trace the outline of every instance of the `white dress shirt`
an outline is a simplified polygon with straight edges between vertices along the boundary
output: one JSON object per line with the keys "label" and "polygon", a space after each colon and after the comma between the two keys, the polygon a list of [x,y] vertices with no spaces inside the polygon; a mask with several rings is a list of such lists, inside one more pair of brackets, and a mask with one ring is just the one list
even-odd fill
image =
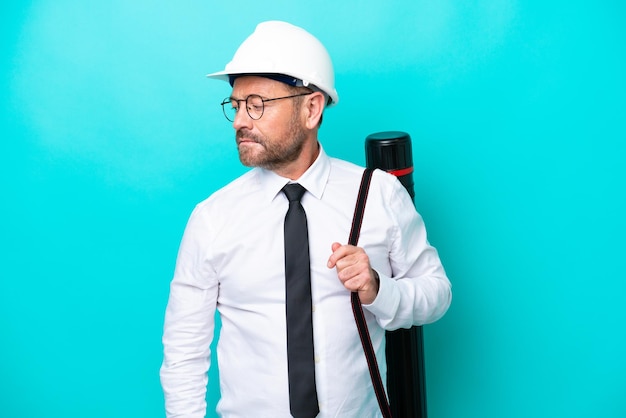
{"label": "white dress shirt", "polygon": [[[280,189],[290,181],[264,169],[255,168],[218,191],[197,206],[191,215],[181,243],[166,312],[163,340],[164,354],[161,375],[168,417],[205,417],[205,398],[215,311],[219,312],[222,324],[217,349],[221,396],[217,409],[218,415],[226,417],[278,418],[290,416],[287,374],[283,224],[289,202]],[[327,268],[332,242],[347,243],[363,168],[347,162],[330,158],[321,150],[319,157],[298,182],[308,190],[301,200],[308,219],[311,271],[316,380],[320,410],[318,417],[379,417],[380,413],[352,312],[349,293],[338,279],[336,270]],[[433,322],[445,313],[451,301],[450,285],[435,249],[428,243],[424,225],[405,189],[394,176],[378,170],[373,175],[359,241],[380,277],[379,292],[374,302],[363,307],[384,382],[386,380],[385,331]]]}

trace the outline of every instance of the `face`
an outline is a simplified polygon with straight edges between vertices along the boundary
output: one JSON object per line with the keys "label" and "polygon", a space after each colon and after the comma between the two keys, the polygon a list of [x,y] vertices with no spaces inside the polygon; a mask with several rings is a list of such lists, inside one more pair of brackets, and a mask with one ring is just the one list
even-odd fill
{"label": "face", "polygon": [[[301,153],[307,138],[307,135],[300,117],[298,99],[285,99],[265,103],[263,116],[258,120],[251,119],[245,109],[245,103],[241,103],[233,124],[236,131],[236,138],[240,160],[245,166],[254,167],[260,167],[270,170],[275,171],[285,167],[297,160]],[[257,94],[264,98],[272,98],[286,96],[292,94],[283,83],[260,77],[250,77],[236,78],[231,97],[238,99],[243,99],[252,94]]]}

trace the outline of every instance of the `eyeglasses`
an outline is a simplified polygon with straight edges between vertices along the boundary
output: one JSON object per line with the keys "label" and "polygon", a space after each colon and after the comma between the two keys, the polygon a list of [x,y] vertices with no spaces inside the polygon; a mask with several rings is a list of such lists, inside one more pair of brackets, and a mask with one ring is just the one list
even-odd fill
{"label": "eyeglasses", "polygon": [[260,96],[255,94],[249,96],[244,99],[237,99],[230,97],[224,99],[221,104],[225,116],[230,122],[234,122],[236,115],[240,108],[240,102],[245,102],[247,112],[251,119],[258,120],[263,116],[264,110],[264,103],[279,100],[298,97],[313,94],[314,92],[303,93],[281,97],[268,99],[264,99]]}

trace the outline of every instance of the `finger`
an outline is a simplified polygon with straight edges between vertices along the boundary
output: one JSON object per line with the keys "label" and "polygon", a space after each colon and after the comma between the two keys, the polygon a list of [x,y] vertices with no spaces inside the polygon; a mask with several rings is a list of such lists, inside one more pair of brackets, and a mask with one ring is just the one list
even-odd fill
{"label": "finger", "polygon": [[362,281],[368,278],[368,265],[361,264],[352,260],[348,263],[344,263],[344,260],[342,260],[338,263],[337,270],[339,279],[343,282],[354,279]]}
{"label": "finger", "polygon": [[[361,270],[369,268],[369,260],[367,256],[363,251],[359,251],[358,248],[352,247],[352,249],[348,249],[345,253],[336,260],[336,264],[338,269],[347,269],[345,268],[361,269]],[[352,273],[357,275],[358,273]]]}
{"label": "finger", "polygon": [[338,251],[343,248],[342,244],[338,243],[339,242],[334,242],[331,246],[332,252],[331,256],[330,256],[327,264],[328,268],[332,268],[336,266],[337,261],[342,258],[342,254]]}
{"label": "finger", "polygon": [[345,288],[350,291],[354,291],[358,292],[367,291],[371,286],[367,278],[363,275],[356,275],[358,276],[353,276],[342,282]]}

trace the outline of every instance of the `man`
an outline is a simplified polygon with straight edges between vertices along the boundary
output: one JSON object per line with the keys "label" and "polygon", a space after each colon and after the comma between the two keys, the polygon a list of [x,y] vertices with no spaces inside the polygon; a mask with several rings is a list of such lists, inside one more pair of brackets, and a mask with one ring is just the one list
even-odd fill
{"label": "man", "polygon": [[[450,285],[435,249],[427,243],[424,225],[405,189],[394,176],[378,170],[373,174],[358,247],[346,245],[363,168],[327,156],[317,138],[324,109],[338,103],[331,60],[321,42],[302,29],[283,22],[264,22],[244,41],[225,70],[208,76],[230,81],[233,93],[223,103],[225,115],[233,123],[240,160],[246,166],[255,167],[199,204],[191,215],[181,243],[166,314],[163,340],[164,354],[161,376],[168,417],[205,417],[205,398],[215,311],[219,312],[222,324],[217,349],[221,395],[216,412],[223,417],[376,417],[380,415],[350,304],[350,292],[358,292],[383,379],[386,375],[384,331],[437,321],[446,311],[451,301]],[[310,354],[300,355],[311,365],[301,366],[291,357],[309,350],[306,337],[293,339],[289,302],[290,262],[302,253],[286,236],[292,204],[303,209],[308,227],[297,237],[308,236],[307,296],[298,319],[309,317],[308,326],[312,331]],[[299,198],[287,197],[290,188],[299,188],[304,194]],[[310,367],[309,377],[292,376]],[[297,401],[295,392],[302,389],[307,394]]]}

